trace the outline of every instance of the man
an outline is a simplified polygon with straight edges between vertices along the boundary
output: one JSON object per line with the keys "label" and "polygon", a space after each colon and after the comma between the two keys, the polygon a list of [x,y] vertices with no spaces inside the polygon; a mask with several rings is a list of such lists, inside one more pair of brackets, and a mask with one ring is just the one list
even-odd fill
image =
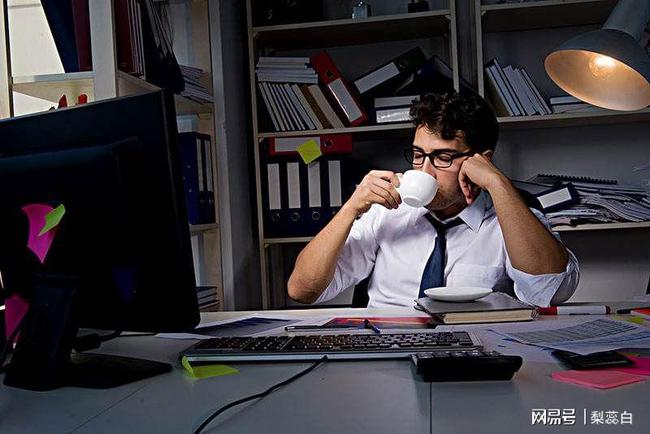
{"label": "man", "polygon": [[413,306],[413,300],[423,295],[423,290],[432,286],[482,286],[509,293],[526,302],[540,306],[562,303],[572,295],[578,283],[579,273],[576,257],[565,248],[542,214],[528,208],[509,180],[491,162],[498,135],[498,123],[488,104],[479,95],[452,94],[426,95],[412,105],[411,112],[416,128],[413,146],[405,151],[405,157],[415,170],[424,171],[438,180],[439,189],[432,202],[421,209],[402,204],[398,190],[400,174],[379,170],[368,173],[334,218],[300,253],[288,283],[289,296],[296,301],[312,303],[325,301],[369,276],[369,307]]}

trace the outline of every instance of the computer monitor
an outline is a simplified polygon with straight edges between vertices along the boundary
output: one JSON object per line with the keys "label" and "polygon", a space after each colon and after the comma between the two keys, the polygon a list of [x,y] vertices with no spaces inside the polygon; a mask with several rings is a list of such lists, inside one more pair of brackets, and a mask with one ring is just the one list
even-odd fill
{"label": "computer monitor", "polygon": [[[46,390],[68,384],[93,387],[108,387],[169,370],[169,364],[79,354],[71,349],[78,343],[77,332],[80,327],[120,331],[169,332],[190,330],[198,323],[199,317],[188,222],[186,214],[179,156],[173,96],[162,90],[136,96],[122,97],[70,108],[13,118],[0,121],[0,266],[6,293],[16,292],[30,302],[30,309],[22,324],[19,338],[5,377],[5,384],[36,390]],[[62,204],[66,212],[56,228],[50,248],[43,263],[29,247],[29,232],[41,230],[30,226],[26,205],[42,205],[55,208]]]}

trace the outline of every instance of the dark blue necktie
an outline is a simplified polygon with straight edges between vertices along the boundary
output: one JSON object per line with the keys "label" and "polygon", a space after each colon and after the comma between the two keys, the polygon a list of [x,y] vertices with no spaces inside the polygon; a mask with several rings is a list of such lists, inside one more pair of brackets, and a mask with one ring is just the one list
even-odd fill
{"label": "dark blue necktie", "polygon": [[461,219],[457,218],[445,224],[437,220],[430,214],[424,215],[430,223],[434,226],[437,234],[435,241],[435,246],[433,251],[427,262],[422,276],[418,298],[425,297],[424,290],[433,287],[440,287],[444,286],[444,273],[446,254],[446,230],[464,222]]}

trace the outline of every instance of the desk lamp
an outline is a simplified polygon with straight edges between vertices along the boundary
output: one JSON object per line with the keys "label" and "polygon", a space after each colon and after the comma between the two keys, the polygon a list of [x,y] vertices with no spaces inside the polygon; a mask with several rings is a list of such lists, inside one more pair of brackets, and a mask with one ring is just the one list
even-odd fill
{"label": "desk lamp", "polygon": [[650,105],[650,60],[639,41],[650,16],[650,0],[620,0],[601,29],[576,36],[563,44],[547,56],[544,63],[547,73],[554,82],[565,91],[578,98],[593,105],[614,110],[629,111],[642,109]]}

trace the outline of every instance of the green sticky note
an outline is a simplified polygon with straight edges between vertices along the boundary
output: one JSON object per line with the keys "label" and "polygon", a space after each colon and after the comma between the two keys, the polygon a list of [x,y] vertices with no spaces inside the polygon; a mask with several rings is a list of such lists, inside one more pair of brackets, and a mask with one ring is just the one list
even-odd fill
{"label": "green sticky note", "polygon": [[298,146],[296,149],[302,158],[305,164],[308,164],[320,157],[322,154],[319,144],[315,140],[311,139]]}
{"label": "green sticky note", "polygon": [[628,318],[628,321],[636,324],[643,325],[645,322],[643,318],[637,317],[632,317]]}
{"label": "green sticky note", "polygon": [[226,365],[216,364],[192,366],[189,362],[186,357],[182,357],[181,362],[187,373],[193,378],[200,379],[212,377],[217,376],[221,376],[225,375],[236,374],[239,372],[238,370]]}
{"label": "green sticky note", "polygon": [[41,236],[48,232],[55,227],[58,226],[66,211],[65,206],[62,204],[55,208],[47,214],[45,216],[46,223],[45,224],[37,236]]}
{"label": "green sticky note", "polygon": [[614,319],[634,323],[640,325],[644,325],[645,323],[644,319],[639,317],[632,316],[628,317],[616,315],[615,314]]}

